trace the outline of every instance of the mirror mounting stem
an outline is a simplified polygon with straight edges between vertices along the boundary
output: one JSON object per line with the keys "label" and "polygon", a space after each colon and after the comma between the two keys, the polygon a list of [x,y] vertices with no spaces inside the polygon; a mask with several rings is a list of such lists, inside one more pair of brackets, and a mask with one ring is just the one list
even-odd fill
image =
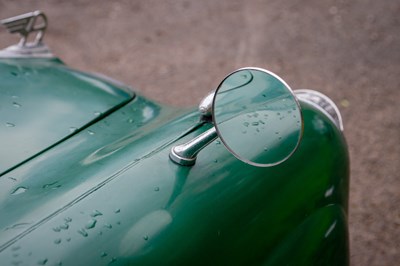
{"label": "mirror mounting stem", "polygon": [[176,146],[172,148],[169,155],[172,161],[178,164],[185,166],[190,166],[194,165],[196,161],[197,155],[201,150],[218,137],[215,127],[213,127],[208,130],[195,138],[191,140],[186,143]]}

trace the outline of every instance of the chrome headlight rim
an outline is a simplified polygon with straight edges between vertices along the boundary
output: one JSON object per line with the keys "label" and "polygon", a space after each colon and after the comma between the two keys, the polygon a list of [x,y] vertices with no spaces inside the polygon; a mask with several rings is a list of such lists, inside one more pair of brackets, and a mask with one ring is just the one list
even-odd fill
{"label": "chrome headlight rim", "polygon": [[299,89],[293,91],[298,98],[298,99],[306,102],[312,105],[318,109],[322,112],[343,132],[344,130],[342,117],[338,107],[329,97],[317,91],[308,89]]}

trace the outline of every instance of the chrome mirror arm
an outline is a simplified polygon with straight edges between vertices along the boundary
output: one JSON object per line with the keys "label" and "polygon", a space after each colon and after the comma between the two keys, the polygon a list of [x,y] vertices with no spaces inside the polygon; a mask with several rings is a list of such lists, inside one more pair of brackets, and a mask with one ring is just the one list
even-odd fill
{"label": "chrome mirror arm", "polygon": [[195,138],[183,144],[175,146],[172,148],[169,155],[171,160],[176,163],[185,166],[189,166],[194,165],[196,161],[197,155],[201,150],[213,141],[218,137],[215,127],[211,128]]}
{"label": "chrome mirror arm", "polygon": [[[206,146],[218,137],[215,127],[212,128],[203,133],[191,140],[183,144],[175,146],[171,149],[169,156],[172,161],[178,164],[185,166],[191,166],[195,164],[198,153]],[[203,98],[199,105],[200,120],[207,123],[211,122],[212,118],[212,105],[215,92],[213,91]]]}

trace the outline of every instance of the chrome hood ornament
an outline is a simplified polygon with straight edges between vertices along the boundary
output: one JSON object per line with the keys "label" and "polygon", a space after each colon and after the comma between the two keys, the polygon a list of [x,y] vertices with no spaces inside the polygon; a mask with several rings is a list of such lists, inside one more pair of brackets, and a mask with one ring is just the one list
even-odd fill
{"label": "chrome hood ornament", "polygon": [[[36,11],[20,15],[6,19],[0,20],[0,23],[4,25],[10,33],[18,33],[21,37],[21,38],[18,44],[10,46],[5,49],[0,51],[0,58],[30,57],[37,58],[50,58],[54,56],[50,51],[46,45],[42,43],[47,26],[47,18],[45,14],[41,11]],[[34,39],[32,42],[28,42],[28,38],[31,33],[37,33]]]}

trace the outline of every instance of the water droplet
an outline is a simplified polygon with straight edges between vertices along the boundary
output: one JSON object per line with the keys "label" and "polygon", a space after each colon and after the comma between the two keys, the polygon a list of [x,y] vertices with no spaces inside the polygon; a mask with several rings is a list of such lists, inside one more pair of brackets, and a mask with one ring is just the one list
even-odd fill
{"label": "water droplet", "polygon": [[91,214],[90,216],[93,217],[102,216],[103,215],[100,211],[96,210],[94,210]]}
{"label": "water droplet", "polygon": [[244,122],[243,125],[247,127],[249,126],[249,123],[248,122]]}
{"label": "water droplet", "polygon": [[22,105],[16,102],[13,102],[13,106],[16,108],[20,108],[21,106]]}
{"label": "water droplet", "polygon": [[97,221],[96,219],[92,219],[90,220],[89,220],[85,226],[86,229],[90,229],[94,228],[97,222]]}
{"label": "water droplet", "polygon": [[275,113],[279,116],[281,115],[280,112]]}
{"label": "water droplet", "polygon": [[267,97],[267,95],[266,94],[262,94],[263,97]]}
{"label": "water droplet", "polygon": [[127,122],[132,124],[133,122],[134,124],[134,119],[130,118],[127,120]]}
{"label": "water droplet", "polygon": [[48,259],[46,257],[45,259],[39,260],[37,264],[41,265],[45,265],[47,263]]}
{"label": "water droplet", "polygon": [[155,191],[159,191],[161,189],[159,187],[155,187],[154,190]]}
{"label": "water droplet", "polygon": [[119,225],[122,223],[119,221],[115,222]]}
{"label": "water droplet", "polygon": [[143,239],[147,241],[149,238],[146,234],[144,237],[143,235]]}
{"label": "water droplet", "polygon": [[18,223],[16,224],[15,224],[11,226],[5,228],[5,230],[16,229],[24,228],[25,227],[31,223]]}
{"label": "water droplet", "polygon": [[18,246],[14,246],[13,248],[12,246],[12,251],[16,251],[20,249],[22,247]]}
{"label": "water droplet", "polygon": [[72,218],[68,217],[67,217],[63,220],[67,223],[72,222]]}
{"label": "water droplet", "polygon": [[96,133],[90,130],[89,130],[87,131],[89,135],[94,135]]}
{"label": "water droplet", "polygon": [[61,185],[57,185],[58,183],[58,181],[55,182],[43,185],[42,188],[45,189],[56,189],[60,187],[61,187]]}
{"label": "water droplet", "polygon": [[280,132],[276,132],[274,133],[278,135],[279,133]]}
{"label": "water droplet", "polygon": [[268,151],[268,147],[264,147],[264,151]]}
{"label": "water droplet", "polygon": [[260,132],[260,131],[257,127],[256,132]]}
{"label": "water droplet", "polygon": [[218,145],[222,144],[221,143],[221,141],[217,140],[216,143]]}
{"label": "water droplet", "polygon": [[96,116],[100,116],[101,114],[101,112],[97,111],[95,111],[94,114]]}
{"label": "water droplet", "polygon": [[264,124],[265,124],[265,122],[261,120],[259,120],[259,123]]}
{"label": "water droplet", "polygon": [[69,237],[65,239],[67,240],[65,241],[70,242],[71,240],[71,238]]}
{"label": "water droplet", "polygon": [[60,224],[60,229],[64,230],[68,230],[69,229],[69,225],[66,223],[61,225]]}
{"label": "water droplet", "polygon": [[245,134],[248,132],[245,130],[243,130],[242,133]]}
{"label": "water droplet", "polygon": [[53,230],[55,232],[60,232],[61,230],[61,228],[59,227],[54,227]]}
{"label": "water droplet", "polygon": [[54,240],[54,244],[60,244],[62,240],[60,239],[62,238],[58,238]]}
{"label": "water droplet", "polygon": [[119,208],[114,211],[116,213],[120,213],[120,209]]}
{"label": "water droplet", "polygon": [[70,126],[69,131],[72,133],[78,130],[76,127],[71,127]]}
{"label": "water droplet", "polygon": [[46,184],[41,187],[44,189],[46,189],[50,186],[52,185],[50,184]]}
{"label": "water droplet", "polygon": [[83,236],[83,237],[87,237],[88,235],[88,234],[85,229],[81,228],[83,229],[78,230],[77,232]]}
{"label": "water droplet", "polygon": [[116,260],[116,258],[114,256],[110,261],[110,263],[114,263]]}
{"label": "water droplet", "polygon": [[283,139],[281,138],[283,137],[279,137],[279,140]]}
{"label": "water droplet", "polygon": [[10,180],[17,181],[17,179],[13,177],[8,177]]}
{"label": "water droplet", "polygon": [[218,163],[218,162],[217,158],[215,161],[214,159],[214,163]]}
{"label": "water droplet", "polygon": [[103,258],[107,256],[107,253],[106,252],[102,252],[100,256]]}
{"label": "water droplet", "polygon": [[10,194],[13,195],[17,195],[25,192],[29,189],[27,188],[22,186],[17,188]]}
{"label": "water droplet", "polygon": [[8,122],[6,124],[7,127],[15,127],[15,124]]}
{"label": "water droplet", "polygon": [[258,126],[259,124],[259,122],[252,122],[252,126]]}
{"label": "water droplet", "polygon": [[105,224],[104,227],[111,229],[112,227],[112,225],[110,224]]}

